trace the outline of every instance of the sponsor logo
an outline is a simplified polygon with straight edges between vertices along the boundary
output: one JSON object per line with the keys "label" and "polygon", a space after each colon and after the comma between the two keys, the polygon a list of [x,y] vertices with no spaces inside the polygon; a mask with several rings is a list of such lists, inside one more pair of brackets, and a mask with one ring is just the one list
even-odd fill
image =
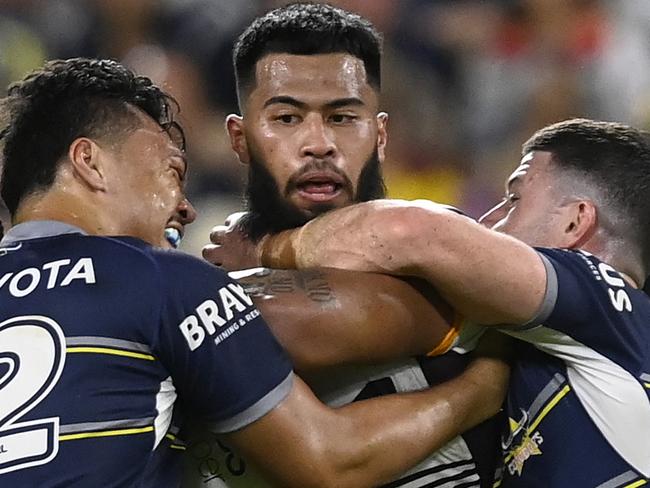
{"label": "sponsor logo", "polygon": [[178,326],[191,351],[196,350],[204,341],[206,337],[215,336],[214,341],[217,345],[225,340],[241,328],[260,315],[259,311],[252,309],[253,302],[240,285],[231,283],[219,289],[215,298],[206,300],[197,307],[194,312],[185,318]]}
{"label": "sponsor logo", "polygon": [[6,291],[14,297],[21,298],[29,295],[37,289],[42,288],[48,290],[58,287],[66,287],[76,280],[80,280],[87,284],[92,284],[96,283],[93,261],[90,257],[84,257],[72,263],[71,259],[63,259],[46,263],[39,268],[31,267],[15,272],[8,272],[0,277],[0,290]]}
{"label": "sponsor logo", "polygon": [[609,286],[607,291],[611,302],[614,308],[619,312],[627,311],[632,313],[632,303],[630,298],[625,289],[626,283],[615,269],[606,263],[600,262],[597,266],[589,258],[593,255],[581,250],[578,254],[585,262],[589,267],[592,273],[597,281],[605,281]]}

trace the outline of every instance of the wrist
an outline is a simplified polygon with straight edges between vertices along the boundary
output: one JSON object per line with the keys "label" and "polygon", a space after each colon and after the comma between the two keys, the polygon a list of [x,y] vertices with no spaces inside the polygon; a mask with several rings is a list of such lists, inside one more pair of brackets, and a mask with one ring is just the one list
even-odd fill
{"label": "wrist", "polygon": [[467,391],[476,393],[476,399],[474,404],[489,414],[492,415],[499,411],[506,396],[510,373],[510,367],[507,361],[496,357],[477,357],[470,363],[461,377],[467,384]]}
{"label": "wrist", "polygon": [[278,269],[296,269],[296,252],[292,238],[294,233],[291,229],[272,235],[267,235],[262,238],[258,245],[258,258],[261,266]]}

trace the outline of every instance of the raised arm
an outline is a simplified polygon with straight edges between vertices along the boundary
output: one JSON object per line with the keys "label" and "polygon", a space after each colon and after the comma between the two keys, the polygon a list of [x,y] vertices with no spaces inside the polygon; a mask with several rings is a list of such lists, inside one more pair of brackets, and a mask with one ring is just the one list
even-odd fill
{"label": "raised arm", "polygon": [[230,443],[265,472],[269,479],[284,487],[351,487],[358,488],[374,486],[388,482],[457,435],[493,415],[499,410],[506,389],[508,369],[503,361],[485,356],[475,360],[462,375],[446,383],[421,392],[388,396],[354,403],[335,410],[321,404],[301,381],[297,380],[289,396],[270,413],[241,430],[227,436]]}
{"label": "raised arm", "polygon": [[294,267],[303,268],[322,266],[420,277],[432,284],[453,308],[469,318],[484,324],[523,324],[536,315],[542,303],[546,287],[546,271],[543,261],[533,248],[509,236],[489,230],[468,218],[449,211],[445,207],[426,201],[378,200],[335,210],[309,222],[304,227],[267,237],[259,245],[259,256],[263,265],[273,267]]}
{"label": "raised arm", "polygon": [[415,355],[446,352],[458,331],[450,327],[453,315],[450,307],[443,302],[429,285],[411,280],[411,284],[401,279],[379,274],[353,272],[335,269],[287,270],[258,269],[231,273],[244,287],[252,298],[283,347],[288,351],[298,371],[304,372],[330,366],[353,363],[375,363]]}

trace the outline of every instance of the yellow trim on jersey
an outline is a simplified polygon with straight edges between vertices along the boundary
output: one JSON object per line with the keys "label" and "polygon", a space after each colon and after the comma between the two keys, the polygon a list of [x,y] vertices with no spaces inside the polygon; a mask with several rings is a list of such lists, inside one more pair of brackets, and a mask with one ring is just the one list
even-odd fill
{"label": "yellow trim on jersey", "polygon": [[[526,435],[528,436],[536,429],[539,424],[544,418],[557,404],[571,389],[568,384],[562,388],[542,410],[536,418],[526,430]],[[515,451],[514,450],[505,458],[504,463],[507,463],[513,456]]]}
{"label": "yellow trim on jersey", "polygon": [[570,386],[567,384],[555,396],[545,407],[528,429],[528,433],[531,433],[539,424],[544,417],[549,413],[551,409],[555,407],[560,400],[571,390]]}
{"label": "yellow trim on jersey", "polygon": [[134,428],[114,430],[93,432],[86,432],[73,434],[61,435],[59,437],[59,441],[76,440],[86,438],[92,438],[113,436],[130,435],[151,432],[155,429],[152,425],[140,428]]}
{"label": "yellow trim on jersey", "polygon": [[498,480],[493,484],[492,488],[497,488],[501,486],[502,482],[502,480]]}
{"label": "yellow trim on jersey", "polygon": [[650,389],[650,383],[644,383],[644,385],[645,387]]}
{"label": "yellow trim on jersey", "polygon": [[625,486],[624,488],[635,488],[646,484],[648,482],[645,480],[639,480],[631,484]]}
{"label": "yellow trim on jersey", "polygon": [[66,350],[67,353],[86,353],[105,354],[129,357],[133,358],[153,361],[155,360],[154,356],[148,354],[129,351],[115,349],[102,347],[94,347],[76,346],[71,347],[67,347]]}
{"label": "yellow trim on jersey", "polygon": [[433,350],[426,354],[428,356],[434,356],[441,355],[449,351],[453,346],[455,341],[459,335],[462,326],[464,321],[464,317],[455,312],[453,321],[450,327],[450,329],[442,340]]}
{"label": "yellow trim on jersey", "polygon": [[[182,450],[186,450],[187,448],[186,446],[179,444],[175,444],[171,443],[169,447],[175,449]],[[177,438],[176,436],[170,433],[168,433],[164,436],[172,441],[172,442],[176,440]]]}

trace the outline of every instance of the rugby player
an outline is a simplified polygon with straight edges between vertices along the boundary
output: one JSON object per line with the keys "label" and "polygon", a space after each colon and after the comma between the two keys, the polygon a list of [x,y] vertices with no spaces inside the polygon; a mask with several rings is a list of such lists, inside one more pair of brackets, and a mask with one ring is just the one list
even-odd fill
{"label": "rugby player", "polygon": [[[68,486],[90,487],[179,486],[182,445],[176,436],[181,414],[203,419],[225,435],[225,440],[258,464],[280,486],[374,486],[395,476],[461,431],[494,414],[502,402],[508,366],[487,356],[479,358],[459,377],[427,391],[368,400],[335,410],[324,406],[292,371],[293,367],[243,288],[209,263],[166,248],[165,227],[182,234],[183,226],[194,219],[194,211],[183,193],[187,166],[183,151],[182,129],[174,120],[174,101],[146,78],[138,77],[116,62],[78,59],[52,61],[12,86],[1,107],[8,112],[7,125],[2,128],[2,178],[0,192],[14,223],[0,244],[0,485],[14,488]],[[504,380],[497,388],[482,381],[483,376],[497,374]]]}
{"label": "rugby player", "polygon": [[507,399],[510,429],[503,437],[502,487],[629,487],[645,485],[650,477],[650,327],[650,299],[641,289],[650,269],[650,147],[648,134],[618,123],[573,119],[542,128],[523,145],[522,160],[507,181],[505,199],[484,216],[481,225],[430,202],[379,201],[365,203],[334,211],[297,229],[264,239],[258,247],[263,265],[281,267],[326,266],[418,276],[429,281],[455,309],[471,320],[494,326],[521,341]]}
{"label": "rugby player", "polygon": [[[249,168],[247,191],[248,210],[241,219],[216,228],[211,237],[216,244],[205,246],[204,257],[228,270],[241,270],[253,264],[244,235],[255,241],[269,233],[295,227],[330,209],[386,196],[381,171],[387,138],[387,114],[379,111],[381,39],[370,22],[357,15],[325,4],[294,4],[271,11],[254,20],[236,41],[233,54],[241,114],[228,116],[227,126],[235,153]],[[298,364],[315,371],[308,380],[318,397],[332,405],[346,404],[356,399],[424,388],[458,374],[467,365],[468,357],[450,350],[458,330],[452,329],[431,311],[432,306],[413,288],[384,276],[362,275],[339,277],[336,271],[311,270],[302,274],[268,269],[245,279],[277,338]],[[491,486],[498,456],[498,423],[496,419],[456,438],[413,469],[392,481],[390,486],[420,487],[435,482],[456,486]],[[243,459],[226,462],[235,455],[223,442],[207,433],[189,449],[198,485],[219,474],[229,487],[266,486]],[[319,314],[290,296],[311,284],[316,299],[326,300]],[[331,316],[331,285],[352,315],[342,320]],[[454,314],[435,295],[421,286],[449,323]],[[354,362],[373,363],[384,362],[376,366],[333,368]],[[448,330],[447,340],[441,339],[440,330]],[[208,460],[213,458],[215,469],[210,470]],[[448,353],[437,359],[426,356]],[[208,456],[207,439],[213,443]]]}

